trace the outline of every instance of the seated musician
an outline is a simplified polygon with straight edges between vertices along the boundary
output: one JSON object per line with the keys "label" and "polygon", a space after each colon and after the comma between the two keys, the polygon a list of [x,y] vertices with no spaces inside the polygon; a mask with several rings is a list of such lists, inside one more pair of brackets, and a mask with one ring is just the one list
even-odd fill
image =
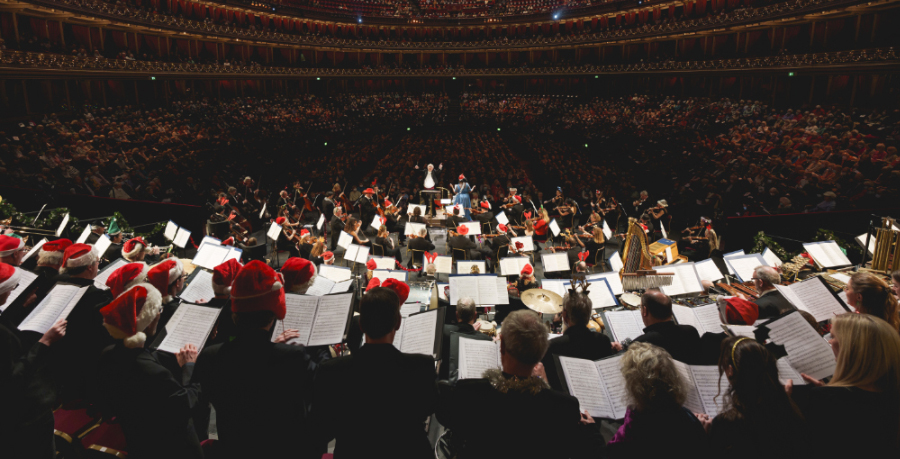
{"label": "seated musician", "polygon": [[479,222],[479,224],[489,223],[493,220],[494,216],[490,202],[487,200],[486,196],[479,199],[478,193],[473,193],[472,200],[473,205],[471,211],[474,220]]}
{"label": "seated musician", "polygon": [[536,242],[544,242],[548,238],[549,230],[549,224],[551,220],[545,207],[540,210],[541,215],[535,220],[533,224],[534,232],[534,238]]}
{"label": "seated musician", "polygon": [[[642,295],[640,311],[644,325],[644,334],[634,339],[634,342],[642,342],[651,344],[661,347],[671,354],[674,359],[686,363],[693,364],[696,360],[700,342],[700,337],[696,328],[688,325],[679,325],[674,322],[671,298],[659,291],[652,288]],[[613,346],[615,350],[623,350],[623,343],[614,342]]]}
{"label": "seated musician", "polygon": [[447,217],[445,225],[449,228],[454,228],[458,227],[460,223],[463,223],[469,221],[465,217],[460,215],[460,209],[457,207],[453,207],[450,215]]}
{"label": "seated musician", "polygon": [[360,245],[371,246],[371,242],[361,230],[360,232],[361,225],[361,221],[353,217],[349,217],[345,226],[344,231],[352,236],[355,244]]}
{"label": "seated musician", "polygon": [[275,224],[282,225],[282,230],[278,235],[276,242],[276,249],[282,251],[287,250],[292,257],[299,257],[299,251],[293,239],[294,237],[294,231],[290,226],[290,224],[287,218],[282,216],[275,219]]}
{"label": "seated musician", "polygon": [[447,245],[451,250],[451,254],[454,249],[466,250],[468,260],[479,260],[484,259],[484,254],[471,239],[467,238],[468,231],[468,227],[464,226],[460,226],[455,231],[449,230],[450,237],[449,237]]}
{"label": "seated musician", "polygon": [[[426,228],[423,228],[419,230],[418,234],[411,234],[408,244],[408,250],[417,250],[427,252],[433,251],[435,248],[434,244],[427,239],[428,232]],[[410,255],[410,259],[407,266],[412,269],[412,252]]]}
{"label": "seated musician", "polygon": [[[503,332],[500,339],[501,369],[486,370],[482,379],[462,379],[454,386],[440,383],[440,400],[436,414],[440,423],[451,431],[461,447],[456,456],[462,459],[477,457],[557,457],[574,458],[601,457],[603,450],[603,439],[592,418],[579,412],[579,403],[574,397],[549,389],[541,362],[548,348],[547,333],[539,315],[528,309],[511,312],[503,322]],[[480,421],[485,415],[472,407],[475,400],[503,414],[503,421],[494,425],[490,435],[485,435]],[[554,441],[541,441],[544,437]]]}
{"label": "seated musician", "polygon": [[774,287],[781,284],[781,276],[775,268],[764,266],[759,266],[754,269],[752,281],[759,295],[755,302],[759,309],[759,319],[765,319],[775,317],[786,312],[797,309]]}
{"label": "seated musician", "polygon": [[402,260],[402,256],[400,253],[399,249],[391,237],[386,225],[380,225],[377,235],[375,239],[375,244],[380,245],[384,250],[384,256],[388,257],[392,257],[396,259],[399,264]]}
{"label": "seated musician", "polygon": [[595,332],[588,328],[588,323],[591,319],[593,312],[592,302],[588,295],[577,289],[577,291],[570,290],[563,299],[562,321],[566,325],[563,335],[550,340],[548,350],[542,361],[546,370],[550,386],[555,389],[562,390],[561,384],[553,356],[563,356],[590,360],[594,361],[614,354],[610,340],[605,334]]}
{"label": "seated musician", "polygon": [[540,285],[534,275],[534,267],[530,264],[526,264],[523,268],[520,273],[519,277],[515,284],[516,288],[520,293],[530,289],[536,288],[540,288]]}
{"label": "seated musician", "polygon": [[[450,373],[451,359],[455,357],[451,355],[452,342],[461,338],[491,341],[491,337],[478,331],[474,325],[478,316],[476,305],[473,299],[469,297],[463,297],[458,300],[456,307],[456,324],[445,324],[443,327],[443,341],[441,353],[442,353],[439,376],[440,380],[456,379],[457,375]],[[453,362],[453,367],[458,367],[458,362]]]}
{"label": "seated musician", "polygon": [[298,250],[301,258],[310,259],[310,255],[315,241],[311,234],[309,230],[304,228],[300,230],[300,241],[298,245]]}

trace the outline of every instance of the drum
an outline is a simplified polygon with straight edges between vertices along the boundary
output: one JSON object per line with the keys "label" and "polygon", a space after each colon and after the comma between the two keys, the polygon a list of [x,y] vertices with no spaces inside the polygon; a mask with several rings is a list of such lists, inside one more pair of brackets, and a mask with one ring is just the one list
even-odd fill
{"label": "drum", "polygon": [[620,296],[620,300],[624,306],[628,309],[639,309],[641,304],[641,299],[639,295],[632,293],[624,293]]}
{"label": "drum", "polygon": [[492,337],[496,336],[496,330],[497,330],[495,322],[490,322],[480,319],[476,322],[480,324],[479,332]]}

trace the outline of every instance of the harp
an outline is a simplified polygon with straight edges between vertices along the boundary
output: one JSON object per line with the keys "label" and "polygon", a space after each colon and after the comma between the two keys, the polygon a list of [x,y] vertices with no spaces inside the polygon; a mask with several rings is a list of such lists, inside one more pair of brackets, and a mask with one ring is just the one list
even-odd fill
{"label": "harp", "polygon": [[656,258],[650,254],[647,236],[643,228],[635,218],[629,218],[628,226],[623,253],[623,267],[621,273],[623,287],[627,290],[637,290],[654,288],[671,285],[674,274],[668,273],[658,273],[651,268],[656,264]]}

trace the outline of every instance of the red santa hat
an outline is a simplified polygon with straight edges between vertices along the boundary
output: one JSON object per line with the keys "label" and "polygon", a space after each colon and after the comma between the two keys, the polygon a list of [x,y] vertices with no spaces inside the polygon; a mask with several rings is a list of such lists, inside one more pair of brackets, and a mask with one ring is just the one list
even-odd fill
{"label": "red santa hat", "polygon": [[0,263],[0,295],[10,292],[15,289],[19,282],[21,274],[19,270],[11,265],[4,263]]}
{"label": "red santa hat", "polygon": [[522,269],[520,273],[521,276],[530,276],[533,274],[534,270],[533,266],[530,263],[525,265]]}
{"label": "red santa hat", "polygon": [[229,237],[229,238],[223,241],[222,244],[222,245],[227,246],[233,246],[235,241],[234,242],[234,237]]}
{"label": "red santa hat", "polygon": [[367,292],[373,288],[380,287],[388,288],[394,291],[400,299],[400,304],[405,303],[408,298],[410,291],[410,287],[405,283],[392,278],[389,278],[382,282],[377,278],[372,278],[367,286],[366,291]]}
{"label": "red santa hat", "polygon": [[385,198],[384,201],[384,207],[391,207],[393,205],[391,201],[389,199]]}
{"label": "red santa hat", "polygon": [[23,239],[18,238],[4,235],[0,235],[0,257],[6,257],[10,256],[14,254],[18,251],[23,249],[25,244]]}
{"label": "red santa hat", "polygon": [[45,243],[38,254],[38,265],[54,266],[58,266],[61,264],[64,253],[67,248],[73,244],[69,239],[60,239],[55,241]]}
{"label": "red santa hat", "polygon": [[252,260],[239,271],[232,284],[231,296],[232,300],[232,311],[236,313],[267,311],[273,312],[278,320],[283,320],[286,313],[285,297],[282,278],[275,270],[258,260]]}
{"label": "red santa hat", "polygon": [[481,201],[480,203],[480,207],[484,209],[489,210],[491,209],[491,206],[489,202],[485,201]]}
{"label": "red santa hat", "polygon": [[118,297],[127,290],[137,284],[145,282],[150,268],[144,263],[136,262],[138,263],[130,263],[120,267],[111,273],[106,282],[107,287],[109,287],[111,293],[114,298]]}
{"label": "red santa hat", "polygon": [[121,251],[123,258],[130,261],[139,254],[147,248],[147,244],[142,237],[137,237],[129,240],[124,244]]}
{"label": "red santa hat", "polygon": [[373,189],[372,188],[368,188],[364,190],[364,194],[373,194],[375,193]]}
{"label": "red santa hat", "polygon": [[376,269],[377,269],[377,264],[374,259],[369,259],[366,264],[366,266],[367,270],[372,271]]}
{"label": "red santa hat", "polygon": [[93,263],[99,260],[99,256],[94,252],[92,246],[85,244],[73,244],[66,248],[65,250],[61,266],[60,267],[60,273],[64,273],[68,269],[81,268],[79,267],[89,266]]}
{"label": "red santa hat", "polygon": [[301,238],[306,236],[310,234],[309,230],[307,229],[301,229],[300,234]]}
{"label": "red santa hat", "polygon": [[147,274],[148,282],[156,288],[163,296],[163,301],[168,302],[172,300],[172,296],[168,294],[169,286],[176,282],[183,272],[183,265],[181,261],[176,259],[167,259],[151,267]]}
{"label": "red santa hat", "polygon": [[512,197],[520,204],[522,203],[522,197],[518,195],[516,195]]}
{"label": "red santa hat", "polygon": [[463,236],[468,234],[469,230],[469,228],[468,227],[464,225],[461,225],[457,227],[457,230],[458,234],[463,235]]}
{"label": "red santa hat", "polygon": [[322,254],[323,261],[327,262],[333,259],[334,257],[334,253],[330,251],[327,251]]}
{"label": "red santa hat", "polygon": [[316,274],[316,269],[314,264],[307,259],[296,257],[291,257],[283,264],[280,271],[282,276],[285,291],[296,291],[305,292],[307,288],[311,285],[312,281]]}
{"label": "red santa hat", "polygon": [[465,176],[462,174],[460,174],[458,180],[461,181],[466,180]]}
{"label": "red santa hat", "polygon": [[280,217],[276,218],[275,222],[277,225],[281,225],[285,222],[286,218],[284,217]]}
{"label": "red santa hat", "polygon": [[589,252],[585,251],[586,252],[579,252],[577,256],[580,261],[586,261],[589,255]]}
{"label": "red santa hat", "polygon": [[142,348],[148,336],[144,332],[160,313],[162,309],[162,301],[160,293],[149,284],[138,284],[131,288],[107,305],[100,309],[104,326],[113,338],[122,340],[126,348]]}
{"label": "red santa hat", "polygon": [[508,228],[507,225],[503,224],[499,224],[498,226],[498,230],[504,233],[508,232]]}
{"label": "red santa hat", "polygon": [[720,311],[724,311],[724,315],[727,323],[737,325],[753,325],[759,317],[759,309],[757,304],[737,297],[720,297],[717,301]]}
{"label": "red santa hat", "polygon": [[233,281],[243,266],[235,259],[230,259],[225,262],[220,264],[214,268],[212,279],[212,288],[215,294],[221,296],[229,295],[231,291]]}

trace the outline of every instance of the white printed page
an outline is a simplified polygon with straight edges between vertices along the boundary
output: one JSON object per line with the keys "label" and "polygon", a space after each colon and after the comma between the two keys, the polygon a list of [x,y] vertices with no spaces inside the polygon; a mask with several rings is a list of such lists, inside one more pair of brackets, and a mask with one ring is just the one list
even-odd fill
{"label": "white printed page", "polygon": [[333,281],[321,275],[317,275],[313,280],[313,284],[309,287],[305,293],[305,295],[312,296],[323,296],[328,294],[332,292],[332,290],[336,283]]}
{"label": "white printed page", "polygon": [[486,262],[482,261],[466,261],[458,260],[457,263],[457,274],[472,274],[471,271],[472,266],[477,266],[480,274],[486,274]]}
{"label": "white printed page", "polygon": [[167,222],[167,224],[164,230],[164,237],[168,240],[173,240],[176,234],[179,227],[171,220]]}
{"label": "white printed page", "polygon": [[319,270],[319,274],[333,281],[338,282],[349,280],[352,278],[352,271],[348,268],[341,267],[337,267],[332,265],[328,265],[322,264]]}
{"label": "white printed page", "polygon": [[735,336],[740,336],[755,339],[755,333],[756,327],[752,325],[724,325],[722,330],[726,330],[730,335]]}
{"label": "white printed page", "polygon": [[542,254],[542,258],[544,265],[544,272],[550,272],[566,271],[570,270],[568,255],[567,253],[554,253],[550,254]]}
{"label": "white printed page", "polygon": [[347,292],[352,285],[353,280],[347,280],[339,282],[335,282],[332,288],[330,293],[343,293]]}
{"label": "white printed page", "polygon": [[352,304],[353,293],[345,293],[347,294],[323,296],[318,299],[318,307],[307,344],[308,346],[329,345],[342,342]]}
{"label": "white printed page", "polygon": [[231,259],[241,262],[242,250],[234,247],[229,247],[229,251],[221,262],[224,263]]}
{"label": "white printed page", "polygon": [[476,221],[474,222],[468,222],[460,223],[459,226],[466,226],[468,229],[468,236],[478,235],[482,234],[481,229],[481,224]]}
{"label": "white printed page", "polygon": [[776,286],[780,292],[799,309],[804,310],[813,315],[816,321],[825,321],[837,315],[847,312],[842,306],[839,300],[834,296],[829,288],[820,280],[816,278],[811,279],[785,287],[783,286]]}
{"label": "white printed page", "polygon": [[670,296],[681,295],[700,292],[703,290],[693,266],[693,262],[675,265],[654,267],[653,269],[659,273],[674,273],[671,285],[661,287],[662,292]]}
{"label": "white printed page", "polygon": [[788,379],[792,381],[793,385],[802,385],[806,384],[801,375],[790,365],[790,360],[786,357],[782,357],[776,361],[776,365],[778,372],[779,381],[783,384],[787,384]]}
{"label": "white printed page", "polygon": [[53,325],[57,321],[61,319],[65,319],[88,289],[88,287],[79,287],[75,285],[61,284],[57,284],[39,304],[35,308],[18,327],[21,331],[34,331],[44,335]]}
{"label": "white printed page", "polygon": [[795,312],[775,320],[767,325],[769,332],[769,337],[774,343],[785,346],[791,366],[799,372],[807,374],[818,380],[833,375],[835,367],[835,358],[830,346],[799,313]]}
{"label": "white printed page", "polygon": [[20,296],[23,291],[27,290],[38,276],[38,275],[29,271],[19,268],[15,268],[19,273],[19,281],[17,286],[9,295],[4,305],[0,305],[0,312],[6,309],[5,308],[11,304]]}
{"label": "white printed page", "polygon": [[763,258],[770,267],[779,267],[784,263],[774,253],[773,251],[766,247],[762,255]]}
{"label": "white printed page", "polygon": [[620,295],[624,293],[624,289],[620,278],[617,270],[613,272],[587,275],[585,279],[589,282],[593,281],[597,279],[606,279],[614,295]]}
{"label": "white printed page", "polygon": [[579,411],[587,411],[592,417],[599,418],[613,419],[617,417],[612,403],[601,378],[596,364],[588,360],[560,356],[559,360],[570,392],[579,402]]}
{"label": "white printed page", "polygon": [[111,244],[111,241],[107,235],[101,235],[93,245],[93,251],[98,257],[102,257],[105,253]]}
{"label": "white printed page", "polygon": [[[745,253],[743,249],[738,251],[726,254],[723,257],[723,259],[726,259],[737,256],[741,256],[745,255]],[[727,262],[725,264],[728,271],[728,274],[735,275],[735,273],[730,265],[729,266]]]}
{"label": "white printed page", "polygon": [[470,297],[478,304],[491,304],[481,302],[479,297],[478,278],[479,276],[452,276],[449,278],[450,292],[450,304],[456,304],[461,297]]}
{"label": "white printed page", "polygon": [[206,271],[200,270],[194,277],[190,284],[185,289],[180,296],[181,300],[191,303],[197,303],[201,300],[208,302],[215,296],[215,294],[212,288],[212,273]]}
{"label": "white printed page", "polygon": [[715,282],[722,279],[724,276],[718,268],[712,259],[708,259],[695,263],[695,267],[698,275],[701,281],[704,280],[711,282]]}
{"label": "white printed page", "polygon": [[706,413],[701,396],[696,386],[693,375],[691,371],[690,366],[681,362],[672,360],[674,363],[677,370],[681,376],[686,382],[687,396],[683,406],[694,413]]}
{"label": "white printed page", "polygon": [[267,237],[272,240],[277,240],[279,235],[282,231],[282,226],[274,223],[272,223],[269,228],[267,232]]}
{"label": "white printed page", "polygon": [[731,257],[725,260],[726,263],[739,278],[743,282],[750,282],[754,275],[754,271],[756,267],[766,265],[765,261],[757,254],[752,254],[748,255],[736,257]]}
{"label": "white printed page", "polygon": [[404,330],[402,343],[400,347],[401,352],[412,354],[418,354],[433,355],[435,344],[437,318],[438,310],[433,310],[428,312],[412,315],[404,320]]}
{"label": "white printed page", "polygon": [[478,299],[476,304],[483,305],[494,305],[498,303],[499,299],[497,295],[497,288],[496,277],[492,276],[476,276],[478,293],[477,294]]}
{"label": "white printed page", "polygon": [[852,264],[837,244],[835,241],[829,241],[820,245],[832,265],[830,266],[846,266]]}
{"label": "white printed page", "polygon": [[[620,255],[618,251],[615,251],[609,259],[609,265],[613,272],[617,273],[621,271],[624,266]],[[620,292],[616,294],[621,294]]]}
{"label": "white printed page", "polygon": [[[349,249],[350,245],[354,242],[353,236],[344,231],[340,231],[339,237],[337,245],[345,249]],[[345,254],[345,259],[347,258]]]}
{"label": "white printed page", "polygon": [[[392,344],[397,350],[401,350],[402,341],[402,337],[406,322],[406,318],[401,318],[401,324],[400,328],[396,332]],[[365,337],[363,337],[363,341],[365,341]]]}
{"label": "white printed page", "polygon": [[[458,371],[459,379],[481,379],[485,371],[500,368],[500,363],[499,342],[471,339],[464,336],[459,336],[459,342]],[[443,364],[449,364],[448,361]]]}
{"label": "white printed page", "polygon": [[672,304],[672,312],[679,325],[688,325],[694,327],[702,335],[703,333],[702,326],[692,310],[692,308]]}
{"label": "white printed page", "polygon": [[497,298],[494,305],[504,305],[509,304],[509,297],[507,287],[508,286],[507,281],[505,277],[496,277],[495,280],[497,290],[496,291]]}
{"label": "white printed page", "polygon": [[568,282],[563,280],[547,279],[543,279],[541,282],[541,288],[558,294],[561,298],[564,297],[568,290],[567,286]]}
{"label": "white printed page", "polygon": [[425,229],[426,225],[424,224],[411,222],[407,222],[404,231],[404,235],[408,236],[410,235],[414,235],[418,236],[421,229]]}
{"label": "white printed page", "polygon": [[701,327],[698,330],[701,335],[705,333],[722,333],[722,323],[717,304],[714,303],[706,305],[693,307],[692,310]]}
{"label": "white printed page", "polygon": [[525,257],[508,257],[500,259],[500,265],[501,275],[506,276],[518,276],[525,265],[529,264],[530,262],[529,258]]}
{"label": "white printed page", "polygon": [[[617,306],[618,304],[606,280],[604,279],[598,279],[591,282],[591,284],[588,288],[588,296],[594,309],[600,308]],[[572,287],[570,282],[567,282],[562,285],[566,291],[570,290]]]}
{"label": "white printed page", "polygon": [[724,409],[724,394],[727,392],[729,385],[727,378],[723,375],[721,378],[721,390],[720,387],[720,377],[718,367],[714,365],[708,366],[692,365],[690,368],[697,391],[704,407],[704,412],[713,417]]}
{"label": "white printed page", "polygon": [[602,231],[606,240],[608,240],[612,238],[612,233],[606,221],[604,220],[603,222]]}
{"label": "white printed page", "polygon": [[627,407],[627,396],[625,379],[621,371],[621,355],[594,362],[601,377],[607,394],[612,405],[615,419],[623,419],[626,413]]}
{"label": "white printed page", "polygon": [[90,234],[91,232],[91,225],[87,223],[84,229],[78,238],[78,239],[74,242],[79,244],[84,243]]}
{"label": "white printed page", "polygon": [[509,223],[508,217],[506,216],[504,211],[499,211],[495,216],[496,221],[497,220],[498,224],[508,225]]}
{"label": "white printed page", "polygon": [[184,248],[190,237],[191,232],[180,226],[173,241],[174,245],[180,248]]}
{"label": "white printed page", "polygon": [[198,352],[202,349],[220,313],[220,309],[187,304],[181,304],[166,326],[167,335],[159,346],[158,350],[175,354],[185,345],[192,344],[198,348]]}
{"label": "white printed page", "polygon": [[400,270],[373,270],[373,278],[378,278],[382,282],[390,278],[403,282],[407,282],[407,272]]}
{"label": "white printed page", "polygon": [[376,256],[371,258],[374,260],[376,265],[376,269],[383,270],[391,270],[395,267],[396,261],[393,257],[382,257]]}
{"label": "white printed page", "polygon": [[346,249],[343,256],[344,260],[348,261],[355,262],[360,246],[351,243]]}
{"label": "white printed page", "polygon": [[275,328],[272,338],[272,342],[279,335],[286,330],[295,329],[299,331],[299,337],[289,342],[292,344],[300,344],[305,345],[308,343],[318,303],[319,297],[308,296],[292,294],[285,294],[286,304],[286,314],[284,320],[276,322]]}
{"label": "white printed page", "polygon": [[640,311],[634,310],[627,311],[614,311],[606,312],[607,324],[613,332],[616,341],[621,342],[628,338],[633,339],[638,337],[644,334],[643,330],[644,326],[640,315]]}
{"label": "white printed page", "polygon": [[434,262],[436,270],[436,273],[448,274],[452,274],[452,256],[437,256]]}
{"label": "white printed page", "polygon": [[[353,257],[353,261],[364,265],[367,263],[370,250],[370,248],[366,246],[355,246],[356,248],[355,256]],[[349,260],[350,258],[345,255],[344,259]]]}
{"label": "white printed page", "polygon": [[20,262],[20,265],[26,261],[32,256],[40,250],[43,245],[49,241],[45,238],[44,238],[32,247],[23,257]]}
{"label": "white printed page", "polygon": [[560,229],[559,225],[555,219],[552,219],[548,226],[554,237],[558,236],[560,233]]}
{"label": "white printed page", "polygon": [[535,249],[532,237],[528,236],[524,236],[522,237],[515,237],[511,238],[510,242],[510,246],[515,247],[516,242],[520,242],[524,245],[521,251],[529,252],[533,252]]}

